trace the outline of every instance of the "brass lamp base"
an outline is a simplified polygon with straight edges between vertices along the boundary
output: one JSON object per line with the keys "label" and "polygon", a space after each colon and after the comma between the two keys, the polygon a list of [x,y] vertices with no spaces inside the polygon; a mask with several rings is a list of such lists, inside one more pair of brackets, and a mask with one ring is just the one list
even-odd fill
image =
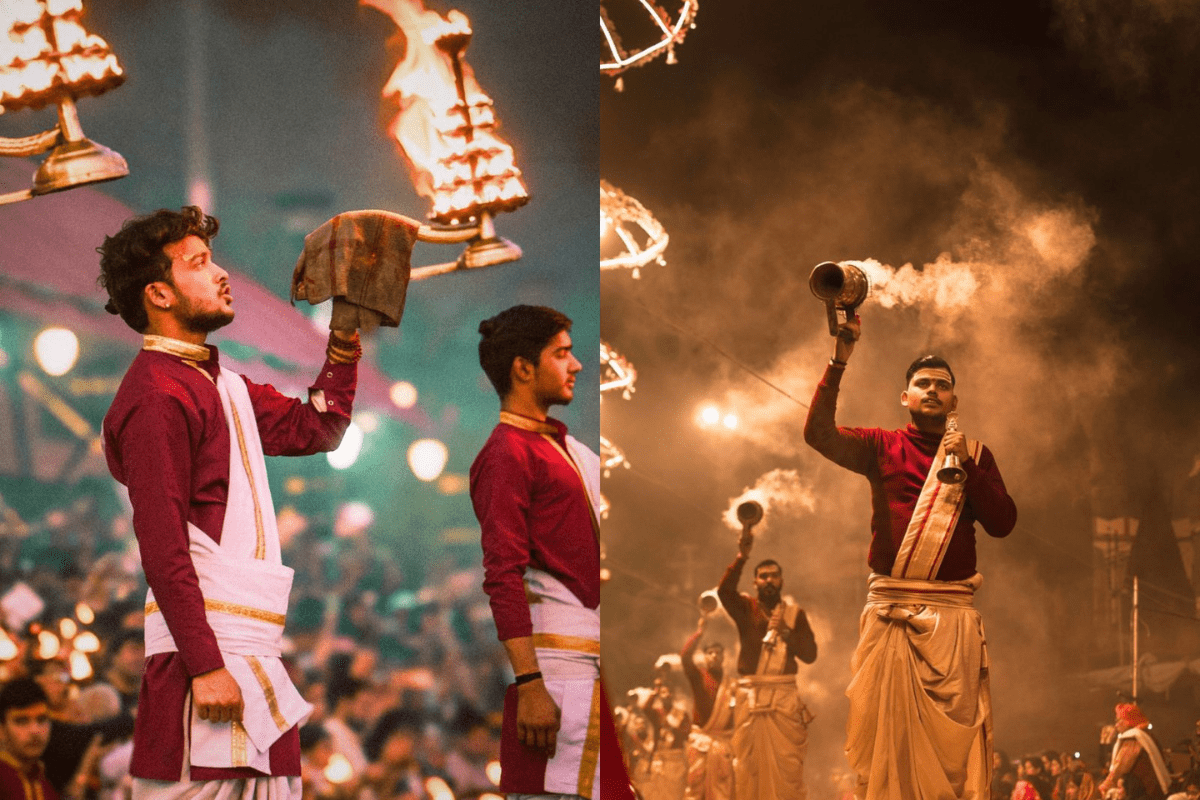
{"label": "brass lamp base", "polygon": [[518,245],[502,237],[495,236],[490,238],[473,241],[460,256],[458,260],[458,268],[472,269],[516,261],[522,257],[522,250]]}
{"label": "brass lamp base", "polygon": [[127,176],[129,172],[127,163],[121,155],[110,149],[85,138],[77,141],[64,142],[53,149],[36,172],[31,192],[35,196],[68,189],[76,186],[107,181]]}

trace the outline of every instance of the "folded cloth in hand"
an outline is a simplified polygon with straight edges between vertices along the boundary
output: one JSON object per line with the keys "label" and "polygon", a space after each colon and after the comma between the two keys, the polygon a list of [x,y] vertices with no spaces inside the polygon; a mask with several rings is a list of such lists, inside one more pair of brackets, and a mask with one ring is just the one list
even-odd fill
{"label": "folded cloth in hand", "polygon": [[356,329],[370,331],[379,325],[398,327],[402,316],[411,269],[410,258],[420,224],[414,220],[388,211],[364,210],[343,213],[334,217],[305,237],[304,249],[297,262],[292,281],[291,297],[293,302],[302,298],[313,305],[335,297],[331,329],[345,330]]}

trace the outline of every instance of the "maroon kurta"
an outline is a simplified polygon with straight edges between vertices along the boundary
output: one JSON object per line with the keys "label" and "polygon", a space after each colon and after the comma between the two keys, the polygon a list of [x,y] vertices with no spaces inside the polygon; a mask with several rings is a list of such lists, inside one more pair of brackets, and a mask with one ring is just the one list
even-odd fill
{"label": "maroon kurta", "polygon": [[[539,569],[557,578],[590,610],[600,605],[600,554],[588,500],[578,474],[541,434],[501,422],[497,425],[470,469],[470,491],[475,513],[481,524],[485,575],[483,587],[487,593],[500,640],[532,635],[532,625],[523,580],[526,567]],[[566,451],[566,425],[550,418],[547,422],[557,430],[556,439]]]}
{"label": "maroon kurta", "polygon": [[697,667],[694,658],[698,644],[703,632],[697,629],[686,641],[680,655],[682,669],[692,689],[695,722],[697,726],[703,727],[711,715],[722,677],[720,673],[715,674],[706,668]]}
{"label": "maroon kurta", "polygon": [[[769,626],[769,615],[756,598],[739,592],[737,588],[747,559],[739,552],[724,574],[718,586],[717,592],[723,606],[736,625],[740,644],[737,668],[740,675],[752,675],[756,673],[765,635]],[[781,640],[786,643],[788,654],[782,674],[793,674],[797,672],[796,657],[808,664],[816,660],[817,650],[815,638],[803,609],[798,609],[794,628],[783,633]]]}
{"label": "maroon kurta", "polygon": [[[875,573],[889,576],[940,442],[942,435],[923,433],[911,424],[904,429],[889,431],[876,428],[840,428],[835,423],[836,400],[844,368],[830,365],[816,391],[805,425],[805,441],[835,463],[866,476],[872,492],[872,540],[867,563]],[[991,537],[1006,537],[1016,524],[1016,507],[1006,489],[991,452],[984,445],[978,463],[970,459],[962,463],[968,477],[965,486],[966,501],[935,579],[945,581],[968,579],[976,572],[975,521],[979,522]]]}
{"label": "maroon kurta", "polygon": [[[129,489],[134,527],[146,577],[180,652],[148,657],[139,700],[131,773],[134,777],[178,781],[183,774],[183,710],[192,677],[225,666],[215,637],[207,621],[198,582],[189,553],[189,521],[219,544],[224,520],[229,481],[230,435],[215,382],[219,367],[217,347],[209,346],[209,360],[194,363],[164,352],[142,350],[133,361],[103,422],[104,445],[110,472]],[[246,381],[265,455],[304,455],[335,449],[349,424],[358,365],[325,363],[311,391],[322,390],[327,411],[318,412],[310,402],[283,396],[270,386]],[[298,736],[294,727],[270,748],[271,775],[300,775]],[[191,780],[251,777],[261,774],[249,768],[190,768]]]}
{"label": "maroon kurta", "polygon": [[39,760],[30,772],[23,771],[17,761],[7,753],[0,752],[0,797],[4,800],[58,800],[59,796],[46,777],[44,766]]}

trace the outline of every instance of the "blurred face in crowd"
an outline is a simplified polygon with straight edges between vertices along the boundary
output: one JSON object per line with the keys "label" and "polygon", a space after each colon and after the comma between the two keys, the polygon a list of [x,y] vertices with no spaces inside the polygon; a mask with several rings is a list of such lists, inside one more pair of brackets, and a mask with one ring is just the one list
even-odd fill
{"label": "blurred face in crowd", "polygon": [[724,647],[719,644],[714,644],[705,648],[704,652],[705,664],[706,668],[711,672],[719,671],[723,666],[724,654]]}
{"label": "blurred face in crowd", "polygon": [[402,728],[392,733],[386,740],[381,752],[381,759],[385,764],[394,766],[403,765],[412,761],[415,747],[415,734],[411,731]]}
{"label": "blurred face in crowd", "polygon": [[16,759],[26,765],[34,763],[40,759],[48,744],[51,725],[48,706],[44,703],[38,702],[28,707],[19,709],[10,709],[5,713],[2,726],[3,742],[6,749]]}
{"label": "blurred face in crowd", "polygon": [[112,665],[113,669],[126,678],[133,680],[137,680],[141,678],[144,669],[145,659],[145,647],[143,641],[131,639],[124,642],[121,647],[114,655]]}
{"label": "blurred face in crowd", "polygon": [[67,704],[69,696],[71,681],[67,668],[63,664],[53,663],[45,666],[35,679],[47,695],[49,708],[58,711],[64,708]]}

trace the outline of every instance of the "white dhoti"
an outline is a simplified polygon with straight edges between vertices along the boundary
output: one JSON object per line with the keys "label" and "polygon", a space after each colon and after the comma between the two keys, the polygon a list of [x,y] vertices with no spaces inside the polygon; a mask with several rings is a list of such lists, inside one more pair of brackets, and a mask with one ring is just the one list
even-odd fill
{"label": "white dhoti", "polygon": [[981,618],[973,606],[973,594],[983,581],[978,574],[967,580],[950,582],[903,579],[874,574],[870,577],[868,600],[860,621],[860,640],[852,661],[853,678],[847,691],[850,702],[846,751],[851,766],[858,774],[857,797],[864,800],[988,800],[991,753],[991,713],[986,646]]}
{"label": "white dhoti", "polygon": [[803,800],[806,796],[803,769],[807,748],[808,724],[811,718],[806,706],[799,698],[795,674],[747,676],[739,679],[737,686],[732,746],[734,757],[735,792],[737,797],[767,800]]}
{"label": "white dhoti", "polygon": [[530,606],[534,645],[546,688],[561,712],[554,755],[548,758],[516,741],[515,726],[517,694],[513,686],[506,697],[505,730],[502,739],[502,789],[514,793],[550,793],[598,798],[600,738],[600,610],[587,609],[557,578],[530,567],[524,576],[528,592],[537,598]]}
{"label": "white dhoti", "polygon": [[188,781],[179,782],[133,779],[132,800],[287,800],[300,797],[302,791],[301,778],[297,775],[230,780]]}

